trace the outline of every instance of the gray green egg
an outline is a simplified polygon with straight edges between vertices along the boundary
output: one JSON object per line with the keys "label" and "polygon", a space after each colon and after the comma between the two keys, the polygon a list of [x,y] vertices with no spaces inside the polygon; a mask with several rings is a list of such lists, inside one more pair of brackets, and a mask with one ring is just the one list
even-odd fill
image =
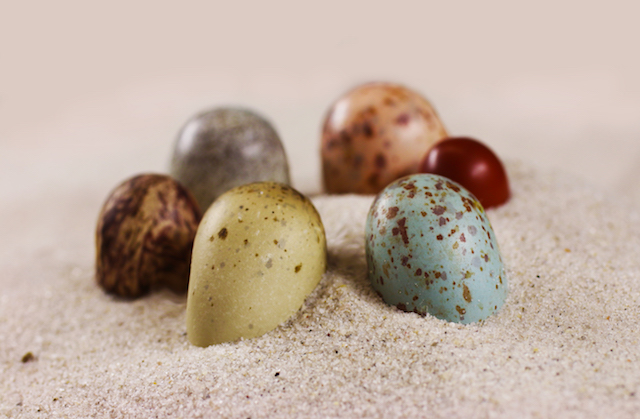
{"label": "gray green egg", "polygon": [[266,119],[250,110],[235,108],[218,108],[193,116],[181,129],[174,147],[170,165],[170,172],[172,176],[191,191],[204,212],[216,198],[229,189],[243,184],[262,181],[271,181],[290,184],[289,169],[284,148],[276,131]]}
{"label": "gray green egg", "polygon": [[430,314],[440,319],[465,324],[484,320],[501,308],[506,300],[508,289],[504,266],[495,235],[483,207],[472,194],[460,185],[444,177],[430,174],[417,174],[402,178],[389,185],[376,197],[367,217],[365,245],[369,280],[386,303],[405,311],[414,312],[424,315]]}
{"label": "gray green egg", "polygon": [[209,207],[198,228],[193,246],[187,303],[187,333],[189,341],[194,345],[203,346],[259,336],[270,331],[288,319],[299,310],[308,294],[316,287],[326,270],[326,238],[321,218],[310,200],[289,186],[272,182],[259,182],[233,188],[222,195]]}

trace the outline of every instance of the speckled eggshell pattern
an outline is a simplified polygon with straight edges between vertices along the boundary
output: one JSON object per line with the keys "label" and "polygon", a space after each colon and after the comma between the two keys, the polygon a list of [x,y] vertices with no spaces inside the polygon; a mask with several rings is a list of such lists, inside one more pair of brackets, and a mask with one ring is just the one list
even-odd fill
{"label": "speckled eggshell pattern", "polygon": [[418,174],[405,177],[391,184],[378,195],[371,208],[366,223],[366,254],[369,278],[374,288],[389,305],[396,306],[400,309],[425,315],[429,313],[441,319],[465,324],[484,320],[502,307],[507,296],[507,280],[497,241],[484,209],[471,193],[458,184],[444,177],[428,174]]}
{"label": "speckled eggshell pattern", "polygon": [[187,332],[189,341],[194,345],[203,346],[259,336],[270,331],[291,317],[302,305],[306,297],[317,285],[326,269],[326,240],[323,224],[314,206],[306,197],[287,185],[271,182],[260,182],[237,187],[220,196],[205,213],[197,232],[194,244],[187,304]]}
{"label": "speckled eggshell pattern", "polygon": [[195,197],[204,212],[219,195],[232,188],[243,184],[261,181],[271,181],[290,184],[289,169],[284,149],[279,137],[272,125],[262,117],[249,110],[232,108],[218,108],[200,114],[189,120],[180,132],[174,148],[170,168],[171,175],[189,189]]}
{"label": "speckled eggshell pattern", "polygon": [[387,185],[400,177],[418,172],[419,163],[429,148],[439,140],[447,137],[447,133],[431,104],[422,96],[403,86],[390,83],[375,82],[359,86],[342,97],[330,108],[324,123],[321,148],[323,178],[326,193],[339,193],[376,194]]}

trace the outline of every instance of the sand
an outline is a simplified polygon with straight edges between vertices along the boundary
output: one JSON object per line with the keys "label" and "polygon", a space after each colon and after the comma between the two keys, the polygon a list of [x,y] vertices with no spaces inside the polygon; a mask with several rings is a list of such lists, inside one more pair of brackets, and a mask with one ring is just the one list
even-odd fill
{"label": "sand", "polygon": [[464,326],[400,311],[384,304],[372,291],[366,279],[363,228],[372,197],[345,196],[339,197],[317,196],[312,198],[324,221],[329,245],[329,271],[300,311],[286,323],[260,338],[202,348],[188,344],[185,323],[186,298],[163,291],[129,303],[103,294],[93,280],[94,250],[92,246],[93,226],[105,191],[89,189],[45,192],[35,199],[3,204],[1,228],[5,244],[0,267],[0,417],[158,417],[183,418],[340,417],[524,418],[533,417],[627,418],[640,416],[640,328],[636,325],[640,319],[640,218],[632,199],[600,190],[564,173],[538,169],[526,163],[509,161],[507,165],[514,195],[508,204],[488,212],[507,266],[510,294],[502,312],[480,324]]}

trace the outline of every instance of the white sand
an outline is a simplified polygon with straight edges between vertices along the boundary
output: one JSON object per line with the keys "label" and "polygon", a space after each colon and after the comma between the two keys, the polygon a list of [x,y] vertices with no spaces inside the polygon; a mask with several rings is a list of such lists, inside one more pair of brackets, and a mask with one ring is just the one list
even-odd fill
{"label": "white sand", "polygon": [[[624,198],[606,194],[566,175],[541,171],[513,161],[508,165],[514,196],[506,206],[488,212],[509,270],[510,296],[501,313],[482,324],[462,326],[389,308],[372,292],[366,280],[362,232],[371,197],[318,197],[313,199],[325,222],[329,246],[329,271],[301,311],[286,324],[260,338],[205,348],[191,347],[185,335],[185,299],[164,291],[130,303],[108,297],[93,283],[93,224],[105,191],[81,190],[43,194],[32,202],[4,203],[1,223],[5,250],[1,256],[0,297],[0,416],[19,417],[432,417],[462,418],[471,417],[592,417],[623,418],[640,416],[640,257],[640,217]],[[28,351],[35,356],[29,363],[20,361]]]}

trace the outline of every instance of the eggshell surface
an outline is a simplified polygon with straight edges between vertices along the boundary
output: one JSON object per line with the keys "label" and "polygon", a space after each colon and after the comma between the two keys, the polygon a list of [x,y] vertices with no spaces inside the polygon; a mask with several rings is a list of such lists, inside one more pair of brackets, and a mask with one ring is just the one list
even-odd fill
{"label": "eggshell surface", "polygon": [[439,142],[430,149],[421,162],[419,172],[424,173],[431,173],[446,177],[460,184],[470,191],[481,203],[485,209],[500,206],[509,200],[510,192],[508,177],[504,166],[498,157],[491,149],[481,142],[470,137],[455,137],[445,139]]}
{"label": "eggshell surface", "polygon": [[196,115],[187,122],[180,132],[173,151],[170,170],[172,175],[193,193],[201,209],[205,211],[216,198],[229,189],[243,184],[262,181],[271,181],[290,184],[289,169],[285,152],[277,132],[267,120],[253,111],[235,108],[218,108]]}
{"label": "eggshell surface", "polygon": [[326,193],[339,193],[376,194],[387,185],[400,177],[418,172],[419,163],[429,148],[439,140],[447,136],[447,132],[430,103],[419,94],[401,85],[390,83],[377,82],[362,85],[352,90],[336,101],[327,114],[323,129],[321,150],[323,178]]}
{"label": "eggshell surface", "polygon": [[187,290],[192,247],[201,214],[196,202],[187,189],[169,176],[157,174],[148,173],[129,178],[113,190],[102,207],[96,231],[96,281],[106,292],[127,298],[136,298],[148,293],[151,289],[165,286],[178,293],[183,293]]}
{"label": "eggshell surface", "polygon": [[204,215],[195,237],[187,304],[187,330],[189,341],[197,347],[259,336],[273,329],[288,319],[300,308],[308,294],[316,287],[326,269],[326,239],[321,219],[313,205],[306,197],[287,185],[271,182],[259,182],[234,188],[218,198]]}
{"label": "eggshell surface", "polygon": [[466,324],[486,319],[501,308],[507,296],[507,278],[494,232],[482,206],[471,193],[458,184],[446,178],[430,174],[417,174],[402,178],[391,184],[380,193],[372,205],[366,223],[366,241],[365,245],[369,278],[374,288],[389,305],[424,315],[428,313],[444,320]]}

